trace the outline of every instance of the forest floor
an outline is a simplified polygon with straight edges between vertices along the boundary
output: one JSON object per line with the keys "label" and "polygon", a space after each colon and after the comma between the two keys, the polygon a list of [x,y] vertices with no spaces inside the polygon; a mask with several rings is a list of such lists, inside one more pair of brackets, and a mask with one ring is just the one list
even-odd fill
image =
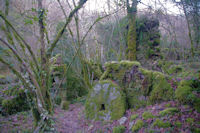
{"label": "forest floor", "polygon": [[[160,104],[151,105],[144,108],[141,108],[137,110],[127,110],[125,115],[122,119],[118,120],[110,121],[98,121],[86,120],[84,114],[84,106],[81,104],[71,104],[68,111],[65,111],[59,108],[60,107],[55,108],[54,118],[56,123],[55,126],[56,130],[60,133],[97,133],[101,132],[106,133],[112,133],[113,127],[119,126],[120,123],[126,127],[125,133],[131,133],[131,127],[135,124],[138,119],[143,120],[144,124],[138,131],[140,133],[152,132],[153,133],[179,133],[177,132],[186,133],[199,133],[200,129],[200,113],[197,113],[195,110],[188,106],[180,105],[173,101],[169,102],[164,102]],[[33,121],[30,112],[23,112],[5,117],[1,116],[0,119],[0,133],[14,133],[18,132],[23,133],[31,132],[33,125]],[[172,112],[161,116],[159,112],[164,110],[168,108],[175,108],[179,111]],[[144,116],[143,112],[150,112],[153,116],[149,115],[147,120]],[[156,119],[159,119],[163,121],[163,123],[156,126],[155,123]],[[137,116],[134,120],[130,117],[134,115]],[[162,124],[166,122],[168,124]]]}

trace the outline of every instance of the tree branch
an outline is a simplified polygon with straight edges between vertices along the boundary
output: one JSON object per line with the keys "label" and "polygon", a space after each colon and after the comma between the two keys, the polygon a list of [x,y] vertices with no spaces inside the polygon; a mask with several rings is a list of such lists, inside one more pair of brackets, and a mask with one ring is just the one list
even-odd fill
{"label": "tree branch", "polygon": [[38,70],[39,70],[39,66],[35,56],[32,50],[31,51],[31,47],[29,45],[22,37],[13,26],[7,19],[0,10],[0,16],[11,28],[22,41],[28,50],[31,55],[31,57],[32,57],[37,69]]}
{"label": "tree branch", "polygon": [[71,22],[72,18],[77,11],[88,1],[86,0],[80,0],[79,3],[80,4],[76,7],[75,8],[75,9],[71,11],[67,19],[66,18],[66,22],[62,29],[59,31],[55,39],[52,44],[51,44],[49,49],[47,51],[47,57],[48,59],[51,55],[51,54],[57,43],[63,34],[66,28],[70,22]]}

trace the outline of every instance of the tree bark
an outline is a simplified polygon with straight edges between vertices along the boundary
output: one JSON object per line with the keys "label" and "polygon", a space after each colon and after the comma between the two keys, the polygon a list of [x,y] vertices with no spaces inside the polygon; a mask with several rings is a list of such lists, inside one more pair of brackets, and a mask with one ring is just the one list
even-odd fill
{"label": "tree bark", "polygon": [[185,5],[183,1],[184,0],[181,0],[181,5],[182,3],[184,13],[186,18],[188,30],[188,35],[190,40],[191,46],[190,50],[191,52],[192,57],[194,57],[194,43],[192,37],[191,27],[190,27],[188,15],[186,9]]}
{"label": "tree bark", "polygon": [[38,0],[38,5],[39,13],[38,11],[39,21],[40,37],[40,41],[41,49],[40,47],[41,57],[41,88],[40,86],[42,94],[45,103],[44,107],[48,112],[50,115],[52,112],[52,104],[50,96],[49,83],[49,61],[46,57],[45,48],[46,47],[45,42],[45,30],[44,23],[45,15],[44,17],[45,11],[43,7],[42,2],[44,0]]}
{"label": "tree bark", "polygon": [[129,26],[127,38],[128,48],[127,58],[132,61],[135,60],[136,60],[136,22],[137,6],[137,0],[132,0],[132,6],[130,6],[129,0],[127,0],[127,8],[128,22]]}

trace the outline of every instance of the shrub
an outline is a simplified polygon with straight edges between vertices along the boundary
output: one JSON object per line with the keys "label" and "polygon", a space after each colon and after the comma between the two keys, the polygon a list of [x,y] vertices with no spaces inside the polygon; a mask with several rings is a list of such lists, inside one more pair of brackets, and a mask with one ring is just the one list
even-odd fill
{"label": "shrub", "polygon": [[178,101],[183,104],[188,104],[193,105],[195,109],[199,112],[200,112],[200,98],[198,96],[200,92],[200,81],[197,79],[193,79],[195,80],[182,80],[178,86],[178,87],[175,92],[175,96]]}
{"label": "shrub", "polygon": [[4,95],[6,95],[2,101],[2,114],[5,115],[9,114],[10,115],[18,112],[25,111],[30,109],[24,89],[21,89],[19,85],[15,86],[3,91]]}
{"label": "shrub", "polygon": [[152,90],[150,94],[150,99],[152,103],[158,102],[161,101],[167,101],[173,99],[173,97],[174,93],[172,88],[170,84],[168,83],[167,78],[165,75],[159,72],[153,72],[153,77]]}

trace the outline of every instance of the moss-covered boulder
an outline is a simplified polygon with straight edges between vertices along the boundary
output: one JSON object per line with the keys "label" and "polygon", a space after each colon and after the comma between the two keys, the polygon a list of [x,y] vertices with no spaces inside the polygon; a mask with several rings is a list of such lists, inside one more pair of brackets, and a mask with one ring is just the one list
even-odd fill
{"label": "moss-covered boulder", "polygon": [[163,74],[159,72],[153,72],[152,77],[153,75],[152,79],[153,78],[152,86],[152,90],[150,94],[150,97],[149,97],[152,103],[154,103],[162,101],[167,101],[172,99],[174,94],[173,89],[169,83],[167,79],[167,78],[168,77]]}
{"label": "moss-covered boulder", "polygon": [[123,86],[125,82],[123,82],[125,77],[126,73],[129,73],[132,68],[134,67],[136,68],[141,66],[140,63],[136,61],[131,61],[123,60],[119,62],[116,61],[106,62],[104,65],[106,69],[102,76],[101,76],[100,80],[103,80],[108,79],[113,80],[119,84],[121,86],[122,84]]}
{"label": "moss-covered boulder", "polygon": [[174,93],[173,89],[168,81],[169,77],[160,72],[148,70],[140,67],[137,69],[132,70],[125,76],[127,77],[131,77],[131,82],[128,82],[127,80],[128,85],[126,86],[127,88],[125,89],[127,98],[128,104],[130,108],[138,108],[146,105],[147,104],[158,103],[156,102],[167,101],[173,99]]}
{"label": "moss-covered boulder", "polygon": [[199,112],[200,112],[200,96],[199,98],[200,94],[200,80],[196,79],[193,79],[189,80],[182,80],[178,86],[178,87],[175,92],[175,96],[178,101],[183,104],[188,104],[193,105],[195,109]]}
{"label": "moss-covered boulder", "polygon": [[121,91],[119,86],[111,81],[107,80],[102,81],[98,82],[90,92],[86,101],[85,108],[86,117],[90,119],[101,120],[115,120],[121,118],[124,114],[126,109],[124,93]]}
{"label": "moss-covered boulder", "polygon": [[102,80],[107,79],[114,80],[120,87],[124,88],[124,91],[126,95],[126,99],[128,107],[129,108],[139,108],[148,104],[164,101],[167,101],[173,99],[174,93],[174,92],[169,82],[168,83],[169,78],[168,76],[160,72],[149,70],[142,68],[139,62],[133,61],[126,61],[124,60],[119,62],[115,61],[105,63],[105,67],[106,69],[104,73],[100,79]]}

